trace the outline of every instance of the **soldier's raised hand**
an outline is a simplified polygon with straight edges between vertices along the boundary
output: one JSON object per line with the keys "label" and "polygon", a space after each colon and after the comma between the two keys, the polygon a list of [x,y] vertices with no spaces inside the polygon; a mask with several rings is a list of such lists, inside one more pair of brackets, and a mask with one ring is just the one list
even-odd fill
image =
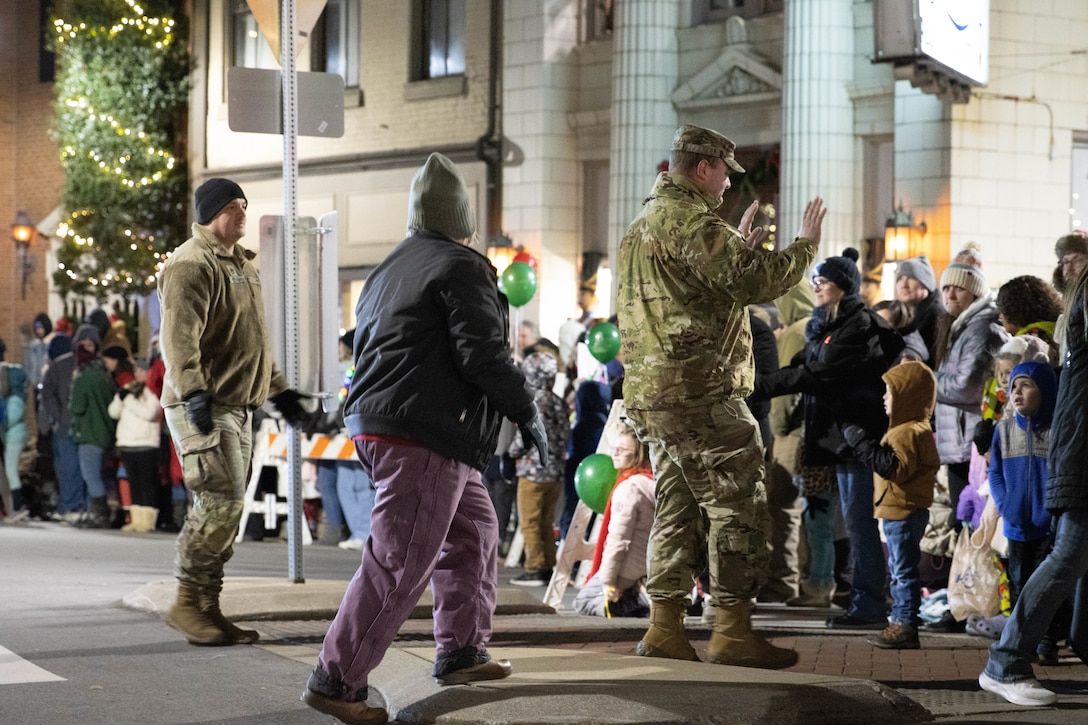
{"label": "soldier's raised hand", "polygon": [[798,236],[812,241],[817,244],[820,243],[822,232],[822,224],[828,210],[823,207],[823,201],[821,197],[816,197],[807,204],[804,212],[800,231]]}
{"label": "soldier's raised hand", "polygon": [[758,200],[753,200],[742,216],[738,229],[744,239],[747,246],[753,249],[759,245],[764,235],[764,231],[762,227],[758,227],[752,228],[751,225],[759,208]]}

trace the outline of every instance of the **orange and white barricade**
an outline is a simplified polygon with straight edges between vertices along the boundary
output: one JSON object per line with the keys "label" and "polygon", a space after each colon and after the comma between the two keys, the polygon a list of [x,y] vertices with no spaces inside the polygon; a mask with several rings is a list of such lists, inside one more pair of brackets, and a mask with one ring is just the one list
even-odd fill
{"label": "orange and white barricade", "polygon": [[[276,495],[268,493],[261,500],[255,500],[263,467],[273,467],[277,469],[277,485],[279,497],[288,498],[288,479],[286,462],[288,435],[280,431],[276,419],[266,419],[254,440],[252,473],[245,492],[243,510],[235,542],[240,543],[243,539],[245,526],[250,514],[260,514],[266,516],[266,528],[275,528],[278,516],[288,516],[288,505],[286,501],[279,501]],[[354,442],[346,434],[332,436],[320,435],[301,437],[301,454],[304,460],[355,460]],[[302,531],[304,546],[313,543],[309,527],[304,525]]]}

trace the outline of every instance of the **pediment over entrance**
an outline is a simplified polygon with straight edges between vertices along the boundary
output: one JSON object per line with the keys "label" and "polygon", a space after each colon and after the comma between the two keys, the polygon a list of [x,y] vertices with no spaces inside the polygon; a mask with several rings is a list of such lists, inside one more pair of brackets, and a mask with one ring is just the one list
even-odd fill
{"label": "pediment over entrance", "polygon": [[781,73],[756,56],[746,51],[730,46],[718,58],[676,89],[670,98],[678,110],[778,101],[781,97],[782,79]]}

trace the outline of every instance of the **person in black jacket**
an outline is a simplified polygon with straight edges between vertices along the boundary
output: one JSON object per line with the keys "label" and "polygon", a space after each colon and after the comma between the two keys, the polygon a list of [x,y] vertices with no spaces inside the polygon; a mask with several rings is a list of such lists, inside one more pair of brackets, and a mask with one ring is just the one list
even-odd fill
{"label": "person in black jacket", "polygon": [[772,396],[803,392],[804,418],[804,463],[808,466],[836,466],[842,511],[850,540],[853,573],[851,603],[847,613],[827,620],[827,627],[881,629],[886,626],[884,589],[886,566],[873,506],[874,481],[872,470],[849,455],[841,431],[849,424],[881,436],[889,423],[882,404],[885,387],[882,376],[904,348],[902,338],[859,298],[860,274],[856,263],[858,252],[848,247],[841,257],[830,257],[816,266],[812,279],[817,305],[806,328],[806,349],[792,360],[790,366],[759,377],[756,390]]}
{"label": "person in black jacket", "polygon": [[911,311],[908,323],[896,330],[905,338],[913,332],[919,333],[927,351],[927,357],[923,360],[931,369],[936,370],[937,364],[936,357],[937,321],[945,311],[937,285],[935,273],[926,255],[921,255],[898,263],[896,275],[895,298],[909,307]]}
{"label": "person in black jacket", "polygon": [[522,373],[510,356],[508,303],[497,287],[496,271],[487,258],[467,246],[475,231],[475,220],[461,173],[448,158],[434,152],[413,178],[409,197],[408,236],[371,274],[356,306],[355,370],[345,403],[345,424],[361,462],[377,489],[370,536],[363,549],[362,563],[348,587],[301,699],[312,708],[347,722],[386,722],[386,710],[366,705],[368,674],[377,666],[429,582],[434,596],[435,678],[444,685],[503,678],[511,674],[510,662],[492,660],[486,650],[496,598],[498,524],[480,474],[494,452],[502,415],[512,420],[537,447],[543,463],[548,457],[544,428]]}

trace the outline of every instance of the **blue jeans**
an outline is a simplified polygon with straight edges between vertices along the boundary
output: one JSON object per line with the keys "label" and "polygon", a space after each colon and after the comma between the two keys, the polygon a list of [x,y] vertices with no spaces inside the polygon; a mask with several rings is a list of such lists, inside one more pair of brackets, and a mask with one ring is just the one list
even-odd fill
{"label": "blue jeans", "polygon": [[1083,633],[1077,631],[1081,620],[1081,610],[1088,603],[1085,576],[1088,571],[1088,509],[1072,509],[1059,516],[1053,550],[1027,581],[998,642],[991,645],[985,672],[988,676],[1001,682],[1013,682],[1031,679],[1034,675],[1030,659],[1058,610],[1071,594],[1076,593],[1076,602],[1071,643],[1076,642]]}
{"label": "blue jeans", "polygon": [[812,586],[833,591],[835,586],[834,569],[835,559],[832,506],[838,505],[835,492],[831,492],[806,497],[802,521],[806,532],[809,551],[809,564],[808,581]]}
{"label": "blue jeans", "polygon": [[78,447],[67,433],[53,432],[51,437],[54,457],[54,466],[58,483],[58,497],[56,512],[60,514],[86,511],[86,497],[83,478],[81,473]]}
{"label": "blue jeans", "polygon": [[78,444],[78,456],[80,472],[86,484],[87,491],[89,498],[102,498],[106,496],[106,491],[102,468],[103,463],[104,449],[92,444]]}
{"label": "blue jeans", "polygon": [[883,620],[886,614],[884,591],[886,576],[886,565],[873,505],[874,487],[872,470],[859,462],[850,462],[836,466],[841,507],[851,547],[850,555],[852,567],[852,599],[848,613],[869,620]]}
{"label": "blue jeans", "polygon": [[336,487],[344,521],[348,525],[352,539],[366,540],[370,533],[371,513],[374,507],[375,491],[369,478],[358,460],[336,462]]}
{"label": "blue jeans", "polygon": [[320,460],[315,462],[317,474],[317,487],[321,498],[322,506],[325,516],[326,526],[338,529],[344,525],[344,518],[337,490],[337,466],[335,461]]}
{"label": "blue jeans", "polygon": [[913,510],[906,519],[898,520],[884,519],[883,524],[884,533],[888,548],[888,566],[890,574],[890,590],[893,602],[889,622],[917,629],[921,622],[919,615],[921,596],[921,586],[919,570],[920,556],[920,544],[929,520],[929,510]]}

